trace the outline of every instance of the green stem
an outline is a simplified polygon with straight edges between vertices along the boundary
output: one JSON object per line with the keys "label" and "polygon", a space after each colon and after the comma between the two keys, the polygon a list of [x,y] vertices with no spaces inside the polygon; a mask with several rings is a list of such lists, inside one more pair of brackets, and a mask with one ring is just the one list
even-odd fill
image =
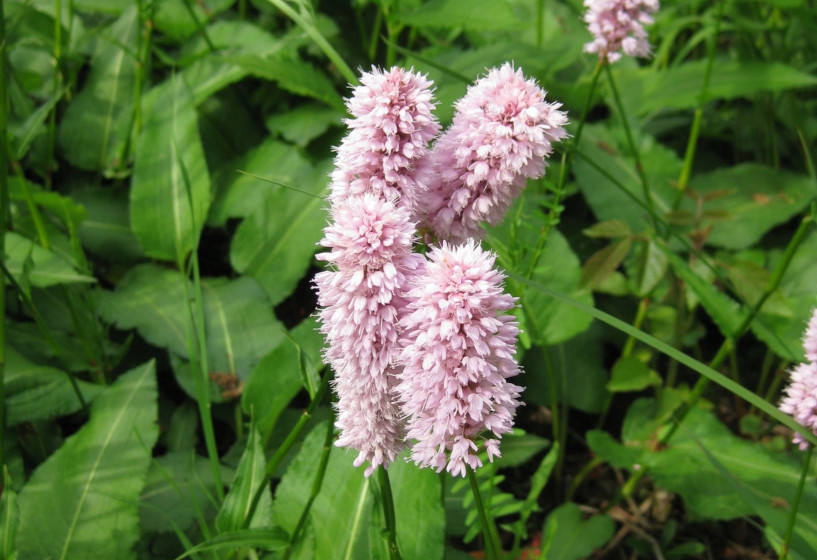
{"label": "green stem", "polygon": [[530,279],[537,265],[551,228],[558,222],[558,216],[552,215],[559,212],[559,207],[571,163],[578,146],[586,119],[592,102],[599,77],[605,62],[600,58],[592,74],[590,91],[586,100],[577,128],[576,133],[567,149],[563,152],[559,177],[555,193],[555,199],[551,206],[552,210],[538,240],[531,262],[525,273],[525,278]]}
{"label": "green stem", "polygon": [[805,457],[802,470],[793,504],[792,504],[785,535],[782,545],[779,560],[786,560],[788,553],[798,510],[801,499],[813,452],[813,446],[809,445]]}
{"label": "green stem", "polygon": [[252,518],[265,489],[267,488],[280,463],[297,439],[306,424],[311,418],[318,406],[327,390],[331,376],[331,371],[327,370],[322,379],[317,393],[303,413],[284,441],[279,447],[266,465],[264,479],[255,494],[251,503],[245,522],[245,528],[247,528],[250,520]]}
{"label": "green stem", "polygon": [[[4,4],[0,1],[0,130],[3,134],[0,138],[0,258],[5,255],[5,238],[8,225],[7,217],[9,212],[8,166],[8,149],[7,140],[9,101],[8,96],[7,63],[7,40],[5,28]],[[4,468],[5,464],[3,456],[6,412],[4,383],[5,377],[5,328],[6,304],[5,297],[6,291],[4,279],[0,283],[0,467]]]}
{"label": "green stem", "polygon": [[332,441],[334,438],[334,427],[331,415],[327,423],[327,430],[318,469],[313,480],[310,496],[303,510],[290,539],[289,545],[283,557],[283,560],[288,560],[294,550],[294,546],[297,542],[301,532],[306,523],[307,518],[314,501],[319,493],[323,482],[331,450],[333,446]]}
{"label": "green stem", "polygon": [[393,497],[389,478],[387,470],[381,466],[377,468],[378,474],[378,480],[381,493],[383,510],[386,524],[386,534],[388,541],[389,554],[390,560],[402,560],[397,543],[396,520]]}
{"label": "green stem", "polygon": [[359,82],[355,74],[337,52],[320,33],[314,25],[306,20],[302,15],[298,13],[284,0],[267,0],[283,12],[299,26],[313,40],[329,59],[336,66],[338,70],[351,85],[358,85]]}
{"label": "green stem", "polygon": [[[54,0],[55,13],[54,20],[54,64],[53,95],[58,95],[60,88],[60,72],[62,31],[61,26],[61,0]],[[56,140],[56,122],[57,104],[55,104],[50,114],[49,119],[47,142],[46,165],[46,189],[50,191],[52,176],[51,178],[53,164]]]}
{"label": "green stem", "polygon": [[206,43],[210,52],[215,52],[217,49],[209,37],[205,26],[203,22],[200,22],[190,1],[191,0],[184,0],[184,5],[194,23],[195,27]]}
{"label": "green stem", "polygon": [[654,229],[657,229],[657,222],[652,198],[647,178],[644,171],[639,151],[634,141],[633,137],[624,108],[609,65],[605,63],[604,67],[612,91],[615,103],[620,115],[621,121],[623,125],[630,150],[635,160],[636,170],[640,178],[645,199],[652,224]]}
{"label": "green stem", "polygon": [[543,43],[544,33],[544,14],[545,0],[539,0],[537,3],[536,32],[536,45],[541,48]]}
{"label": "green stem", "polygon": [[501,560],[503,557],[498,532],[493,520],[484,506],[475,472],[472,468],[466,467],[466,471],[473,495],[485,542],[486,551],[486,556],[492,560]]}
{"label": "green stem", "polygon": [[698,102],[698,106],[695,111],[689,137],[682,169],[678,182],[677,188],[678,190],[674,206],[677,207],[684,192],[687,187],[694,159],[703,111],[704,104],[706,103],[708,90],[713,66],[717,40],[719,35],[724,7],[726,3],[725,0],[721,0],[719,3],[714,35],[710,43],[706,68],[704,76],[704,80]]}

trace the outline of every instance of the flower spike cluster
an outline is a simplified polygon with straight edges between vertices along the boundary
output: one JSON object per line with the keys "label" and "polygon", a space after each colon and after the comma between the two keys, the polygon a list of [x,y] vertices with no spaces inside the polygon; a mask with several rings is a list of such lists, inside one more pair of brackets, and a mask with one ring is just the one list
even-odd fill
{"label": "flower spike cluster", "polygon": [[621,50],[628,56],[639,57],[647,57],[650,53],[648,37],[643,25],[653,23],[652,15],[659,9],[659,0],[584,0],[587,11],[584,18],[589,30],[594,36],[594,40],[584,46],[585,52],[598,53],[599,57],[613,63],[622,58]]}
{"label": "flower spike cluster", "polygon": [[558,110],[562,104],[545,102],[546,93],[533,80],[525,79],[521,71],[506,63],[501,67],[490,70],[486,76],[476,82],[456,105],[456,111],[451,127],[437,140],[427,161],[420,174],[427,189],[421,200],[421,218],[440,239],[455,242],[482,237],[481,221],[494,225],[500,221],[513,201],[523,190],[528,179],[543,177],[547,165],[545,158],[552,153],[552,144],[565,138],[566,113]]}
{"label": "flower spike cluster", "polygon": [[[780,410],[791,415],[796,421],[817,435],[817,308],[813,312],[804,335],[803,343],[808,363],[800,363],[791,371],[789,384],[785,390],[784,396],[779,405]],[[802,449],[806,449],[809,444],[799,433],[795,433],[792,441]]]}
{"label": "flower spike cluster", "polygon": [[506,381],[520,372],[514,357],[518,327],[512,315],[503,314],[514,307],[516,300],[502,290],[504,275],[494,269],[495,256],[482,250],[473,239],[460,246],[454,248],[444,243],[430,252],[424,274],[416,276],[409,294],[408,313],[403,320],[405,332],[402,354],[403,369],[399,376],[401,382],[397,389],[404,411],[408,416],[408,437],[417,441],[412,448],[412,459],[422,466],[448,470],[453,475],[465,475],[466,465],[475,468],[482,465],[477,453],[481,433],[490,431],[495,437],[484,441],[489,459],[499,455],[498,437],[510,431],[522,388]]}
{"label": "flower spike cluster", "polygon": [[[508,63],[477,82],[459,103],[452,127],[428,151],[440,128],[433,115],[432,84],[424,76],[398,68],[366,72],[346,105],[353,117],[346,121],[350,131],[338,148],[331,180],[331,221],[320,244],[329,250],[317,256],[331,267],[315,276],[320,323],[327,345],[323,355],[335,372],[334,387],[338,396],[336,427],[341,431],[336,445],[357,450],[356,467],[367,463],[366,477],[380,466],[386,468],[408,444],[416,463],[464,477],[467,468],[480,466],[479,450],[484,448],[490,461],[499,456],[499,437],[510,431],[522,388],[507,381],[521,371],[514,357],[519,326],[509,313],[517,300],[503,291],[504,274],[494,269],[495,256],[479,248],[480,222],[497,223],[528,180],[543,175],[552,143],[564,139],[566,118],[558,103],[545,103],[545,92]],[[413,251],[418,219],[433,230],[443,245],[431,248],[428,257]]]}

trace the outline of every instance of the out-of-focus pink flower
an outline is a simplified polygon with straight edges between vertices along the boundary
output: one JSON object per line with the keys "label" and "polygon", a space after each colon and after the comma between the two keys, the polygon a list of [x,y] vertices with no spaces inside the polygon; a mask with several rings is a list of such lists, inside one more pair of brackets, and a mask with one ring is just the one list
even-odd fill
{"label": "out-of-focus pink flower", "polygon": [[598,53],[600,58],[606,58],[611,64],[622,57],[621,51],[630,56],[639,57],[647,57],[651,53],[647,34],[642,25],[654,22],[651,15],[659,9],[659,0],[585,0],[584,5],[587,9],[584,19],[590,32],[594,35],[594,40],[584,46],[585,52]]}
{"label": "out-of-focus pink flower", "polygon": [[[784,396],[779,406],[780,410],[790,415],[799,423],[817,435],[817,364],[813,363],[799,364],[791,371],[789,384],[786,388]],[[802,449],[806,449],[809,444],[800,434],[795,433],[793,440]]]}
{"label": "out-of-focus pink flower", "polygon": [[813,310],[813,311],[805,332],[804,335],[803,343],[807,360],[813,362],[817,362],[817,308]]}
{"label": "out-of-focus pink flower", "polygon": [[369,193],[344,199],[332,208],[333,223],[327,227],[321,244],[332,250],[317,257],[334,265],[334,269],[316,274],[320,322],[327,344],[325,358],[335,371],[335,388],[338,395],[336,427],[342,432],[335,445],[357,449],[356,467],[369,462],[365,473],[368,477],[378,465],[388,466],[405,446],[403,420],[393,390],[397,382],[394,365],[399,355],[399,321],[405,310],[404,292],[409,278],[423,263],[422,255],[412,253],[414,227],[407,209]]}
{"label": "out-of-focus pink flower", "polygon": [[[407,439],[414,440],[411,456],[416,463],[441,470],[445,468],[454,475],[464,476],[466,467],[475,468],[482,465],[477,453],[481,441],[490,460],[499,455],[498,438],[512,429],[513,419],[522,388],[509,382],[520,370],[514,358],[518,327],[512,315],[504,314],[515,306],[515,298],[503,292],[504,275],[493,268],[495,257],[478,246],[473,239],[458,247],[452,247],[443,242],[442,246],[431,250],[424,270],[412,277],[407,313],[401,322],[405,327],[401,357],[403,369],[398,375],[400,381],[397,390],[403,410],[408,417]],[[483,440],[483,432],[489,432],[494,436]]]}
{"label": "out-of-focus pink flower", "polygon": [[346,121],[350,131],[337,150],[331,186],[331,199],[334,204],[349,196],[370,192],[387,199],[399,200],[399,204],[411,207],[415,199],[416,183],[414,176],[416,164],[427,152],[429,142],[438,135],[440,127],[432,112],[434,107],[431,81],[421,74],[394,67],[386,72],[373,68],[370,73],[363,73],[360,86],[355,88],[346,106],[354,117]]}
{"label": "out-of-focus pink flower", "polygon": [[527,179],[541,177],[545,171],[545,159],[552,151],[552,144],[565,138],[566,113],[558,110],[561,104],[545,102],[546,93],[532,80],[526,80],[521,71],[507,63],[500,68],[490,70],[486,76],[476,82],[456,105],[456,111],[451,127],[436,141],[428,158],[420,167],[419,180],[428,189],[419,199],[420,219],[442,240],[461,242],[472,237],[482,237],[481,222],[496,224],[501,220],[511,203],[524,189]]}

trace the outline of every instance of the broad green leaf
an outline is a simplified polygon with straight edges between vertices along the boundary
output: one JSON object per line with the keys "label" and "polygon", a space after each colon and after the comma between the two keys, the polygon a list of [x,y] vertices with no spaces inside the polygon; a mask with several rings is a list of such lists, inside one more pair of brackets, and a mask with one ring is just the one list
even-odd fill
{"label": "broad green leaf", "polygon": [[173,39],[181,40],[195,33],[201,26],[205,25],[208,19],[214,15],[229,8],[236,0],[203,0],[195,2],[189,2],[189,0],[164,0],[156,6],[154,18],[156,28]]}
{"label": "broad green leaf", "polygon": [[[313,171],[313,166],[300,149],[276,140],[268,140],[242,157],[231,167],[214,176],[214,191],[215,195],[208,219],[210,225],[221,226],[230,218],[248,216],[263,206],[266,200],[285,188],[277,183],[303,190]],[[290,191],[291,196],[305,199],[312,198],[296,191]]]}
{"label": "broad green leaf", "polygon": [[[348,450],[335,448],[331,452],[322,485],[308,516],[307,527],[311,527],[312,539],[303,539],[296,544],[292,559],[313,558],[350,560],[361,556],[355,553],[367,549],[366,541],[372,498],[369,492],[370,478],[364,477],[362,468],[353,467],[354,453]],[[273,505],[273,518],[275,525],[292,534],[309,497],[325,438],[326,424],[320,423],[307,435],[297,455],[292,461],[276,489]],[[315,550],[309,550],[312,544]]]}
{"label": "broad green leaf", "polygon": [[340,125],[345,114],[336,109],[315,104],[306,104],[284,113],[274,113],[266,118],[265,123],[270,132],[279,134],[285,139],[303,148],[307,146],[311,141],[325,133],[330,127]]}
{"label": "broad green leaf", "polygon": [[[5,235],[5,266],[18,283],[39,287],[46,287],[59,284],[84,283],[96,283],[96,278],[78,273],[73,266],[63,259],[27,238],[14,232],[8,231]],[[26,264],[30,261],[30,267]]]}
{"label": "broad green leaf", "polygon": [[59,127],[59,143],[65,157],[71,164],[82,169],[106,171],[119,167],[124,144],[129,141],[130,129],[134,108],[134,97],[137,63],[134,57],[137,49],[137,36],[140,31],[136,5],[132,4],[107,30],[100,31],[101,39],[91,61],[90,73],[83,87],[68,106]]}
{"label": "broad green leaf", "polygon": [[[250,430],[246,448],[237,469],[229,491],[225,498],[215,522],[218,533],[224,533],[238,530],[244,527],[253,498],[264,478],[266,461],[260,435],[253,424]],[[271,512],[271,495],[268,488],[263,494],[249,524],[249,528],[256,528],[269,527],[272,521]]]}
{"label": "broad green leaf", "polygon": [[282,551],[289,545],[286,536],[279,531],[255,528],[251,529],[238,530],[219,534],[192,548],[175,559],[180,560],[201,552],[214,551],[233,551],[245,548],[256,548],[268,551]]}
{"label": "broad green leaf", "polygon": [[609,221],[600,222],[590,227],[583,230],[584,235],[595,238],[612,238],[614,239],[632,236],[632,232],[628,224],[620,220],[607,220]]}
{"label": "broad green leaf", "polygon": [[87,557],[113,559],[136,558],[132,548],[139,536],[137,500],[144,484],[151,458],[151,450],[158,436],[155,367],[153,361],[125,373],[93,402],[89,421],[80,430],[66,440],[62,447],[37,468],[19,494],[20,518],[18,537],[21,559],[48,557],[58,559]]}
{"label": "broad green leaf", "polygon": [[[193,449],[181,452],[172,452],[156,459],[151,463],[146,482],[139,498],[139,509],[140,523],[143,533],[157,533],[172,531],[171,521],[181,529],[186,530],[197,520],[211,520],[218,511],[218,505],[215,500],[216,491],[211,468],[207,459],[197,455]],[[229,480],[233,473],[226,467],[222,466],[222,479]]]}
{"label": "broad green leaf", "polygon": [[[744,249],[755,245],[767,231],[801,212],[815,196],[814,184],[807,175],[798,174],[753,163],[747,163],[723,170],[719,170],[695,177],[690,184],[691,193],[705,197],[710,194],[726,192],[729,196],[719,196],[703,202],[703,209],[724,216],[711,222],[712,230],[706,240],[707,244],[734,250]],[[681,209],[694,210],[697,201],[687,198],[683,202]]]}
{"label": "broad green leaf", "polygon": [[175,75],[149,93],[150,100],[146,100],[146,119],[136,144],[135,162],[130,193],[130,215],[132,229],[146,254],[157,259],[182,262],[197,243],[210,202],[210,181],[197,124],[197,117],[188,86]]}
{"label": "broad green leaf", "polygon": [[646,241],[642,241],[638,252],[638,256],[630,276],[631,280],[634,285],[634,293],[640,297],[646,297],[659,283],[666,275],[668,261],[663,251],[661,251],[652,239],[648,238]]}
{"label": "broad green leaf", "polygon": [[526,432],[520,428],[516,428],[510,433],[505,435],[502,440],[501,447],[501,457],[495,461],[497,469],[514,467],[522,465],[531,459],[537,454],[550,446],[550,442],[546,439]]}
{"label": "broad green leaf", "polygon": [[[627,223],[636,234],[650,226],[649,215],[643,207],[632,200],[632,196],[644,202],[643,188],[633,160],[629,155],[626,138],[622,130],[595,124],[585,126],[579,147],[581,157],[576,157],[573,167],[579,187],[598,221],[620,220]],[[674,151],[665,147],[646,134],[638,134],[639,130],[634,130],[635,140],[649,185],[655,211],[658,215],[664,215],[672,209],[677,190],[674,184],[681,171],[682,162]],[[592,161],[618,182],[613,181],[586,161],[585,157]]]}
{"label": "broad green leaf", "polygon": [[243,221],[236,232],[230,250],[230,261],[235,270],[256,280],[264,289],[274,305],[284,300],[294,289],[306,271],[316,251],[316,245],[322,236],[322,230],[327,221],[326,204],[322,197],[327,193],[328,165],[322,165],[297,183],[298,188],[315,196],[281,187],[265,198],[258,208]]}
{"label": "broad green leaf", "polygon": [[516,11],[522,4],[512,4],[504,0],[471,0],[467,9],[463,9],[463,5],[456,0],[430,0],[415,11],[398,15],[403,23],[418,27],[460,27],[473,31],[511,30],[519,28],[527,14],[521,14]]}
{"label": "broad green leaf", "polygon": [[44,124],[53,109],[62,98],[67,90],[62,90],[51,96],[48,100],[29,115],[25,122],[18,127],[9,129],[13,132],[13,136],[10,140],[12,157],[16,160],[21,160],[28,152],[32,142],[39,133],[45,133]]}
{"label": "broad green leaf", "polygon": [[6,560],[15,560],[17,553],[17,546],[16,539],[19,522],[19,513],[18,496],[14,489],[14,486],[7,467],[4,465],[3,472],[4,480],[2,498],[0,501],[0,557]]}
{"label": "broad green leaf", "polygon": [[[81,410],[81,403],[71,384],[69,376],[66,372],[50,367],[36,364],[26,359],[12,348],[7,346],[4,382],[6,403],[7,425],[12,426],[23,422],[69,414]],[[78,379],[77,385],[87,404],[104,391],[102,387]]]}
{"label": "broad green leaf", "polygon": [[607,385],[607,389],[612,392],[620,392],[639,391],[653,385],[661,385],[661,379],[645,362],[633,355],[625,357],[619,358],[613,366],[611,373],[611,378]]}
{"label": "broad green leaf", "polygon": [[613,536],[615,525],[612,519],[606,515],[599,514],[584,520],[580,508],[572,502],[568,502],[557,508],[549,514],[544,526],[542,538],[542,557],[548,560],[577,560],[591,557],[595,549],[604,546]]}
{"label": "broad green leaf", "polygon": [[[236,381],[244,381],[261,358],[277,345],[283,336],[283,326],[275,319],[265,294],[251,278],[232,280],[224,278],[209,278],[202,281],[204,315],[210,373],[237,377]],[[104,315],[122,329],[136,328],[145,339],[155,345],[166,348],[182,358],[187,358],[186,331],[190,317],[185,297],[184,285],[187,281],[177,272],[150,264],[133,267],[119,284],[115,292],[104,292],[101,298],[101,307]],[[192,392],[192,379],[189,384],[180,379],[183,386]]]}
{"label": "broad green leaf", "polygon": [[189,452],[196,448],[198,441],[199,419],[199,413],[194,403],[189,400],[187,400],[176,408],[171,415],[167,431],[161,434],[161,441],[166,447],[169,453],[180,452]]}
{"label": "broad green leaf", "polygon": [[605,281],[621,264],[629,253],[632,241],[630,237],[625,237],[618,240],[593,254],[585,263],[582,269],[582,273],[580,284],[583,288],[590,290],[595,289]]}
{"label": "broad green leaf", "polygon": [[71,191],[72,197],[87,210],[87,216],[79,225],[78,232],[83,248],[90,253],[111,262],[131,262],[144,258],[144,254],[130,227],[127,193],[122,190],[98,187],[87,187]]}
{"label": "broad green leaf", "polygon": [[399,548],[404,560],[442,560],[445,537],[445,513],[440,498],[442,490],[440,476],[430,469],[421,469],[412,463],[397,459],[388,469],[395,505],[396,527]]}

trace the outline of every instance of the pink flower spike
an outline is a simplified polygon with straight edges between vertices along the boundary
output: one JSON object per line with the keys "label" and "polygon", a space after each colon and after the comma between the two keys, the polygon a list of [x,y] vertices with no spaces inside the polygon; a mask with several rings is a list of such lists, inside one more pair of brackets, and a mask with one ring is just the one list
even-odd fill
{"label": "pink flower spike", "polygon": [[395,365],[399,356],[399,320],[405,312],[405,300],[402,296],[409,279],[422,264],[423,256],[412,253],[414,225],[410,220],[408,210],[371,194],[346,198],[332,209],[334,223],[327,227],[321,244],[332,250],[317,257],[334,265],[335,269],[322,272],[315,276],[321,326],[327,345],[324,356],[335,372],[334,387],[338,395],[336,427],[342,432],[335,445],[358,450],[355,466],[370,462],[364,474],[368,476],[380,465],[387,467],[404,447],[404,420],[397,404],[394,388],[397,382]]}
{"label": "pink flower spike", "polygon": [[520,195],[528,180],[544,176],[546,159],[553,152],[552,144],[565,138],[566,113],[558,110],[562,104],[545,102],[546,93],[532,80],[526,80],[521,71],[506,63],[501,67],[490,70],[486,76],[476,82],[456,105],[456,111],[451,127],[436,141],[429,156],[421,165],[417,180],[427,188],[419,202],[420,218],[442,241],[461,242],[469,238],[482,236],[481,222],[496,224],[501,220],[514,199]]}
{"label": "pink flower spike", "polygon": [[[799,364],[792,370],[789,384],[786,388],[784,396],[779,405],[780,410],[790,415],[799,423],[817,435],[817,364],[813,363]],[[799,445],[800,449],[806,449],[809,444],[800,434],[796,433],[793,438],[793,442]]]}
{"label": "pink flower spike", "polygon": [[817,362],[817,308],[815,308],[809,321],[805,332],[803,341],[806,358],[811,362]]}
{"label": "pink flower spike", "polygon": [[594,35],[594,40],[584,46],[585,52],[597,53],[601,59],[606,57],[608,62],[613,63],[622,57],[621,51],[629,56],[647,58],[651,52],[648,37],[642,25],[654,23],[651,15],[659,10],[659,0],[585,0],[584,5],[587,9],[584,19],[588,26],[588,30]]}
{"label": "pink flower spike", "polygon": [[466,467],[475,468],[482,465],[477,452],[485,431],[494,435],[483,443],[490,461],[499,454],[498,438],[511,430],[521,388],[507,381],[521,370],[513,357],[518,334],[517,322],[507,312],[514,307],[516,299],[503,291],[504,275],[493,268],[495,257],[478,246],[473,239],[458,247],[452,247],[443,242],[442,246],[431,250],[424,270],[412,277],[407,312],[401,323],[405,330],[402,342],[400,382],[396,391],[407,419],[407,439],[414,440],[411,457],[419,465],[440,471],[445,468],[454,476],[465,476]]}
{"label": "pink flower spike", "polygon": [[432,82],[419,73],[397,67],[385,72],[375,68],[361,76],[361,85],[355,88],[346,106],[354,117],[345,121],[351,130],[338,148],[335,161],[336,167],[331,176],[331,202],[337,203],[349,196],[372,193],[388,199],[400,200],[399,204],[411,208],[415,200],[417,187],[414,176],[417,163],[427,152],[429,142],[438,135],[440,127],[432,112],[434,108]]}

